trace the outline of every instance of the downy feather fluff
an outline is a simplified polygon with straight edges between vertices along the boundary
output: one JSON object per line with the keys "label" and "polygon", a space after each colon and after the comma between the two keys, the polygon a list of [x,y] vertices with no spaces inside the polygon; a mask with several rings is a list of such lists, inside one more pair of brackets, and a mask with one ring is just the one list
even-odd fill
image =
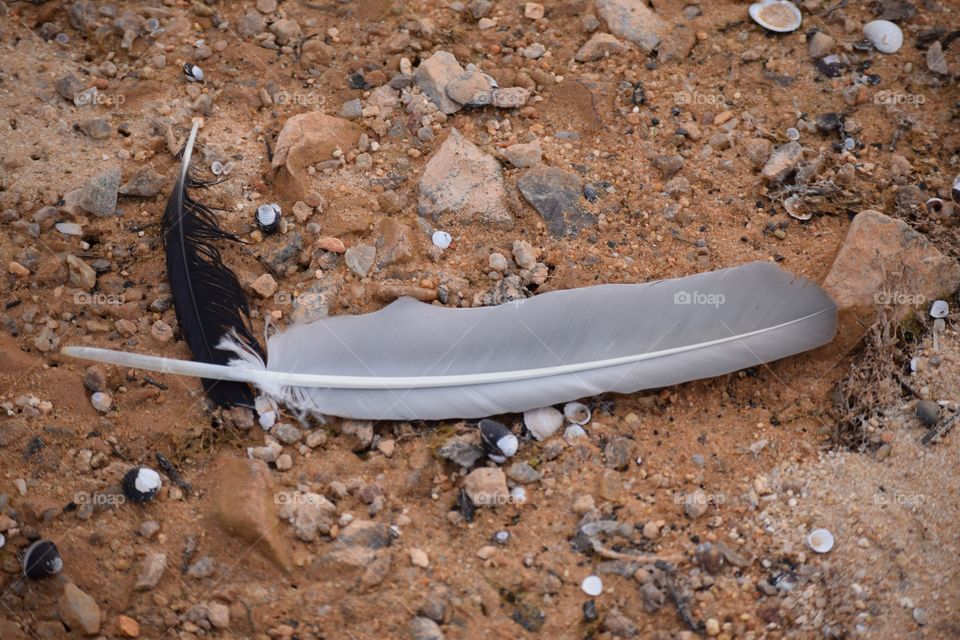
{"label": "downy feather fluff", "polygon": [[236,354],[227,366],[214,366],[83,347],[67,347],[63,352],[72,356],[149,370],[249,382],[296,412],[364,419],[424,420],[481,417],[536,408],[606,392],[626,393],[725,374],[809,350],[830,342],[836,331],[837,311],[834,302],[818,285],[788,273],[772,263],[751,263],[742,266],[680,278],[640,284],[604,285],[547,293],[519,302],[484,308],[445,308],[402,298],[379,311],[365,315],[332,317],[291,327],[267,339],[267,360],[243,337],[227,335],[219,346]]}
{"label": "downy feather fluff", "polygon": [[[194,179],[189,172],[190,161],[200,121],[195,121],[182,154],[181,170],[162,217],[162,236],[165,248],[167,275],[180,330],[197,362],[226,365],[233,354],[218,347],[223,337],[228,333],[254,353],[261,354],[260,348],[249,329],[247,300],[235,274],[224,263],[214,242],[220,240],[240,241],[237,237],[221,229],[214,213],[207,207],[190,196],[188,189],[209,184]],[[253,404],[253,394],[246,384],[203,377],[202,383],[209,398],[221,407]]]}

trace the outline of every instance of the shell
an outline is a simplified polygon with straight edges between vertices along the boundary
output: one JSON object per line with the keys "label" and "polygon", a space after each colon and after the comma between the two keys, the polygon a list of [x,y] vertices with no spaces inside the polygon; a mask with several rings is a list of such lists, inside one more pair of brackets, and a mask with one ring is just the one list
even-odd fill
{"label": "shell", "polygon": [[545,407],[524,412],[523,417],[525,426],[537,440],[543,440],[552,436],[560,429],[563,424],[564,419],[562,414],[556,409],[552,407]]}
{"label": "shell", "polygon": [[6,541],[4,536],[1,532],[0,534],[0,549],[2,549],[5,544],[5,540]]}
{"label": "shell", "polygon": [[929,214],[938,215],[943,211],[944,203],[942,199],[935,197],[930,198],[924,203],[925,209]]}
{"label": "shell", "polygon": [[767,0],[763,2],[751,4],[749,8],[749,14],[752,19],[769,31],[784,33],[795,31],[801,26],[802,16],[798,8],[791,2],[784,0]]}
{"label": "shell", "polygon": [[133,502],[139,504],[143,504],[152,500],[155,498],[162,484],[160,476],[157,472],[152,469],[145,467],[135,467],[126,473],[121,484],[124,495]]}
{"label": "shell", "polygon": [[63,567],[63,561],[55,544],[48,540],[37,540],[26,549],[23,555],[22,570],[26,577],[35,580],[51,577],[59,573]]}
{"label": "shell", "polygon": [[198,66],[191,63],[184,63],[183,70],[185,75],[190,82],[202,82],[204,77],[202,69]]}
{"label": "shell", "polygon": [[585,405],[578,402],[569,402],[564,407],[564,415],[569,422],[576,425],[584,425],[590,422],[591,416],[591,410]]}
{"label": "shell", "polygon": [[442,250],[448,249],[452,242],[452,237],[447,231],[435,231],[432,236],[432,241],[435,246]]}
{"label": "shell", "polygon": [[261,205],[257,210],[255,220],[258,227],[265,233],[274,233],[279,227],[281,212],[279,205],[275,203]]}
{"label": "shell", "polygon": [[588,595],[592,597],[599,596],[603,591],[603,584],[601,578],[595,575],[589,575],[581,582],[581,589]]}
{"label": "shell", "polygon": [[808,546],[814,551],[821,554],[829,552],[833,548],[835,540],[833,534],[827,529],[820,528],[812,531],[807,537],[806,541]]}
{"label": "shell", "polygon": [[806,221],[812,218],[812,212],[804,212],[799,210],[798,206],[800,202],[800,197],[796,195],[792,195],[784,200],[783,204],[784,208],[791,217],[802,221]]}
{"label": "shell", "polygon": [[492,459],[496,462],[501,463],[516,453],[519,445],[518,439],[506,426],[494,420],[488,419],[482,419],[479,424],[482,443]]}
{"label": "shell", "polygon": [[219,161],[214,161],[211,166],[211,172],[215,175],[220,176],[223,172],[223,164]]}
{"label": "shell", "polygon": [[938,319],[947,317],[949,313],[949,304],[944,300],[935,300],[932,305],[929,313],[932,318]]}
{"label": "shell", "polygon": [[960,174],[954,180],[952,185],[951,196],[953,201],[960,204]]}
{"label": "shell", "polygon": [[572,424],[566,428],[563,436],[564,440],[568,442],[587,435],[585,431],[582,426],[576,424]]}
{"label": "shell", "polygon": [[889,54],[897,52],[903,46],[903,32],[895,23],[885,20],[874,20],[864,25],[863,29],[863,33],[871,42],[878,51]]}

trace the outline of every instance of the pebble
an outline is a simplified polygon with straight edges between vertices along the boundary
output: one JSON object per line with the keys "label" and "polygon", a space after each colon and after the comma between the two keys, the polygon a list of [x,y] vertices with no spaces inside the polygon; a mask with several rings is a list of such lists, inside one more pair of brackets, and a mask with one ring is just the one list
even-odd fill
{"label": "pebble", "polygon": [[502,272],[508,269],[509,265],[507,258],[498,252],[495,252],[490,254],[488,261],[489,268],[495,271]]}
{"label": "pebble", "polygon": [[577,174],[554,167],[539,165],[526,171],[518,180],[517,185],[525,200],[531,204],[544,220],[550,234],[556,238],[575,236],[583,229],[596,226],[596,218],[583,208],[582,187],[580,179]]}
{"label": "pebble", "polygon": [[823,57],[831,52],[835,45],[835,39],[823,32],[818,30],[813,33],[809,38],[808,43],[808,53],[810,57],[815,59]]}
{"label": "pebble", "polygon": [[543,18],[545,14],[545,9],[543,5],[538,3],[528,2],[524,6],[524,17],[533,20],[539,20]]}
{"label": "pebble", "polygon": [[627,469],[631,461],[632,440],[622,437],[610,439],[604,448],[604,462],[606,466],[621,471]]}
{"label": "pebble", "polygon": [[204,556],[191,565],[187,571],[187,575],[198,580],[210,577],[214,574],[215,568],[215,563],[213,559],[208,556]]}
{"label": "pebble", "polygon": [[165,572],[167,564],[167,556],[163,553],[150,553],[145,556],[136,582],[134,588],[137,591],[148,591],[156,587]]}
{"label": "pebble", "polygon": [[485,467],[477,469],[468,474],[464,480],[464,488],[472,501],[477,506],[497,506],[505,502],[509,494],[506,483],[506,477],[503,471],[498,468]]}
{"label": "pebble", "polygon": [[159,343],[164,344],[173,340],[174,335],[172,327],[162,320],[157,320],[151,327],[151,337]]}
{"label": "pebble", "polygon": [[528,484],[540,481],[543,476],[533,468],[530,464],[525,461],[519,461],[512,464],[507,471],[507,476],[515,482],[522,484]]}
{"label": "pebble", "polygon": [[376,259],[376,248],[372,246],[364,244],[359,244],[346,250],[344,256],[345,262],[350,271],[362,279],[367,276],[373,267]]}
{"label": "pebble", "polygon": [[118,615],[114,620],[114,624],[120,636],[127,638],[136,638],[140,636],[141,629],[138,621],[126,615]]}
{"label": "pebble", "polygon": [[435,104],[442,113],[449,115],[455,113],[463,107],[447,95],[445,87],[464,74],[464,69],[457,61],[454,55],[445,51],[437,51],[427,59],[422,61],[414,73],[414,81],[428,99]]}
{"label": "pebble", "polygon": [[342,104],[339,113],[340,117],[350,120],[355,120],[360,118],[362,114],[362,104],[359,98],[346,101]]}
{"label": "pebble", "polygon": [[564,419],[562,413],[553,407],[545,407],[524,412],[523,417],[524,424],[529,432],[538,440],[544,440],[554,435],[563,425]]}
{"label": "pebble", "polygon": [[483,106],[491,104],[493,92],[497,85],[492,78],[478,69],[472,68],[448,83],[445,90],[448,97],[458,103],[467,106]]}
{"label": "pebble", "polygon": [[644,0],[597,0],[595,5],[596,11],[600,19],[607,24],[610,31],[613,35],[630,41],[637,45],[643,52],[649,53],[656,49],[661,40],[659,34],[666,31],[666,26]]}
{"label": "pebble", "polygon": [[686,516],[692,520],[697,519],[705,514],[709,507],[706,495],[702,490],[698,489],[686,496],[684,507],[684,512]]}
{"label": "pebble", "polygon": [[916,403],[915,412],[922,425],[929,428],[938,424],[940,419],[940,408],[939,404],[931,400],[921,400]]}
{"label": "pebble", "polygon": [[623,46],[619,40],[614,36],[610,34],[601,32],[596,32],[577,52],[574,59],[580,62],[591,62],[603,59],[618,54],[623,50]]}
{"label": "pebble", "polygon": [[429,559],[426,553],[420,549],[414,548],[409,550],[410,560],[412,565],[423,568],[429,568]]}
{"label": "pebble", "polygon": [[511,87],[497,90],[493,92],[492,99],[493,106],[506,109],[515,108],[519,108],[525,105],[530,96],[530,91],[522,87]]}
{"label": "pebble", "polygon": [[60,616],[64,623],[72,629],[81,630],[84,635],[93,635],[99,632],[101,624],[101,611],[94,598],[87,594],[71,582],[67,582],[64,588],[64,593],[58,601]]}
{"label": "pebble", "polygon": [[803,149],[799,142],[791,141],[775,149],[772,153],[761,171],[762,178],[769,183],[773,183],[781,181],[794,170],[802,159]]}
{"label": "pebble", "polygon": [[430,619],[425,617],[414,617],[411,622],[410,627],[410,633],[413,640],[444,640],[444,636],[440,628],[437,623]]}
{"label": "pebble", "polygon": [[539,140],[528,143],[520,143],[508,146],[504,150],[504,157],[514,166],[518,168],[528,168],[540,163],[542,159],[542,149]]}

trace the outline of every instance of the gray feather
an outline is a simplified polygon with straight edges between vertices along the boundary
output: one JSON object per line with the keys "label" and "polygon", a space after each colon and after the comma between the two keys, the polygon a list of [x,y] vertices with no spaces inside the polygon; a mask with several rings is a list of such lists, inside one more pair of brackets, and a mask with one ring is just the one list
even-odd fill
{"label": "gray feather", "polygon": [[439,307],[404,298],[371,315],[333,317],[292,327],[267,339],[267,363],[236,341],[221,343],[220,348],[235,350],[239,357],[228,367],[153,358],[84,348],[67,348],[68,354],[135,367],[250,382],[291,409],[306,413],[376,420],[475,418],[532,409],[605,392],[627,393],[721,375],[796,354],[828,343],[836,332],[837,306],[819,286],[768,263],[753,264],[671,280],[629,285],[605,285],[546,293],[524,301],[493,307],[462,309]]}

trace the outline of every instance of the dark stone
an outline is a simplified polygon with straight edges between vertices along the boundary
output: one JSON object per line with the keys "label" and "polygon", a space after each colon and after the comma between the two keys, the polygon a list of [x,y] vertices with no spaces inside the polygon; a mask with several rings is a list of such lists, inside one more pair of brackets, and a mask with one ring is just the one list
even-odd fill
{"label": "dark stone", "polygon": [[581,230],[596,225],[596,218],[585,210],[581,204],[581,183],[576,174],[553,167],[540,166],[528,170],[518,181],[518,186],[523,196],[537,211],[543,218],[551,235],[555,237],[574,236]]}
{"label": "dark stone", "polygon": [[301,233],[294,232],[278,238],[279,244],[272,247],[263,252],[260,258],[262,263],[276,276],[281,277],[285,276],[287,267],[297,259],[302,250],[303,243]]}
{"label": "dark stone", "polygon": [[119,189],[119,194],[127,196],[150,197],[155,196],[166,183],[166,177],[149,167],[143,167],[122,185]]}

